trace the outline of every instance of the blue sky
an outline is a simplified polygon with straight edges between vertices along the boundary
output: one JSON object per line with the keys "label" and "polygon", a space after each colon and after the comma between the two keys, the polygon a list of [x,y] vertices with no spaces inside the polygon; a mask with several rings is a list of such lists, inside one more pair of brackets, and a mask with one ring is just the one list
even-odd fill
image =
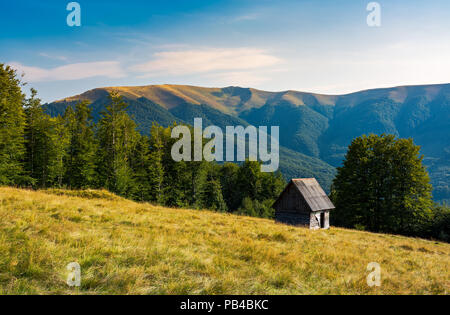
{"label": "blue sky", "polygon": [[27,1],[3,1],[0,5],[0,62],[11,64],[25,74],[25,80],[39,91],[40,97],[46,102],[77,94],[96,87],[126,85],[171,84],[184,84],[220,87],[234,85],[277,91],[292,89],[332,94],[340,94],[364,89],[398,85],[444,83],[450,82],[450,0],[379,0],[381,7],[381,27],[369,27],[366,22],[368,0],[291,0],[188,1],[86,0],[77,1],[81,6],[81,27],[69,27],[66,23],[68,0]]}

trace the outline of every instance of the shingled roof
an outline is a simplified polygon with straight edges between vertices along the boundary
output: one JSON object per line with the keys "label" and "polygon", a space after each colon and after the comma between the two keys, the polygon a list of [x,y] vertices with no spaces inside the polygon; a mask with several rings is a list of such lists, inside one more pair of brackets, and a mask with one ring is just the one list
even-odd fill
{"label": "shingled roof", "polygon": [[315,178],[310,178],[306,179],[293,179],[292,181],[299,190],[303,196],[310,207],[312,211],[317,211],[333,209],[335,208],[325,192]]}
{"label": "shingled roof", "polygon": [[290,186],[292,184],[296,187],[305,200],[308,205],[313,212],[326,210],[335,209],[335,207],[322,188],[315,178],[307,178],[305,179],[292,179],[292,180],[283,192],[278,199],[275,204],[283,197],[284,193]]}

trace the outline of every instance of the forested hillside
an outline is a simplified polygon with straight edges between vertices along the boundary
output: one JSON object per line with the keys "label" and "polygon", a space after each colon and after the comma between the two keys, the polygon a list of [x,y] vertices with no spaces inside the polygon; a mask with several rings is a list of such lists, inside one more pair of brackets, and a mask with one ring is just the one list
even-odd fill
{"label": "forested hillside", "polygon": [[[167,127],[175,123],[181,123],[193,125],[194,118],[202,118],[204,127],[211,125],[215,125],[225,130],[226,126],[249,125],[249,123],[243,119],[238,117],[226,114],[208,105],[195,105],[186,103],[168,110],[143,97],[132,99],[123,96],[123,100],[128,104],[127,111],[136,122],[142,133],[148,134],[154,121],[162,126]],[[333,178],[335,174],[335,168],[318,158],[281,146],[280,149],[280,170],[287,180],[296,177],[316,177],[320,183],[328,193]],[[95,122],[99,121],[101,112],[109,101],[107,96],[103,98],[103,92],[97,91],[94,95],[101,98],[92,101],[91,105],[93,121]],[[59,102],[45,105],[46,111],[53,116],[62,115],[68,106],[73,106],[78,102],[75,97],[69,101]],[[86,100],[85,95],[78,100]],[[283,126],[279,130],[283,134]],[[86,95],[91,95],[91,91]],[[153,107],[148,105],[153,103]]]}
{"label": "forested hillside", "polygon": [[[118,92],[111,92],[105,102],[98,101],[94,106],[86,99],[65,107],[63,114],[52,117],[44,111],[36,90],[31,89],[29,98],[25,95],[22,83],[15,70],[0,63],[0,185],[38,189],[45,188],[63,188],[74,189],[101,188],[130,199],[173,207],[205,208],[222,212],[231,212],[260,217],[274,218],[272,205],[286,184],[280,172],[263,173],[259,161],[242,160],[241,165],[230,163],[220,164],[204,160],[192,161],[192,150],[186,159],[175,161],[172,150],[177,140],[171,137],[175,124],[165,127],[152,120],[148,131],[144,132],[128,114],[127,110],[130,106]],[[142,105],[151,101],[135,101]],[[184,128],[192,134],[193,128]],[[96,115],[95,122],[92,113]]]}
{"label": "forested hillside", "polygon": [[63,113],[66,107],[79,100],[88,100],[92,102],[94,120],[98,119],[98,115],[105,103],[109,92],[117,90],[130,105],[128,110],[143,132],[148,131],[152,121],[155,120],[165,127],[175,121],[193,124],[192,117],[202,117],[206,122],[220,126],[231,124],[280,125],[281,160],[280,168],[286,178],[297,177],[308,177],[312,174],[320,179],[321,184],[328,190],[334,174],[333,167],[339,166],[352,139],[364,134],[372,133],[377,134],[388,133],[404,138],[413,138],[416,144],[421,146],[434,188],[434,198],[438,201],[450,200],[450,83],[442,85],[412,86],[370,90],[340,96],[324,95],[291,91],[275,93],[246,88],[233,87],[223,88],[207,88],[169,85],[155,86],[101,88],[46,105],[47,111],[54,116]]}

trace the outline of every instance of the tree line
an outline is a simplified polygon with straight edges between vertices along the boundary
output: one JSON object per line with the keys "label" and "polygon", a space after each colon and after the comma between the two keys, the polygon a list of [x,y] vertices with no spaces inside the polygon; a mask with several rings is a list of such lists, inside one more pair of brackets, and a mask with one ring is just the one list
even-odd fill
{"label": "tree line", "polygon": [[174,125],[166,128],[154,123],[147,135],[140,133],[136,124],[126,111],[127,105],[118,93],[112,92],[106,107],[97,123],[93,121],[88,101],[83,101],[68,107],[62,116],[52,117],[46,114],[37,95],[36,90],[32,89],[29,98],[22,93],[23,85],[14,70],[8,66],[0,65],[0,185],[36,188],[98,189],[103,188],[124,197],[138,201],[146,201],[173,207],[202,208],[268,218],[273,217],[272,204],[284,187],[285,182],[280,173],[262,173],[259,162],[247,161],[240,165],[231,163],[219,164],[211,162],[174,162],[171,156],[171,148],[177,139],[171,139],[171,132]]}

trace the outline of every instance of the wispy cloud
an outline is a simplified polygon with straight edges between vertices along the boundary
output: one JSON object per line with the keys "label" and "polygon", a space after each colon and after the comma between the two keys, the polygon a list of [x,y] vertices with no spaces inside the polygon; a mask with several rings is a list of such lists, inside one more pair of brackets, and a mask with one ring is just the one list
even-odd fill
{"label": "wispy cloud", "polygon": [[181,75],[204,74],[221,71],[222,72],[231,71],[229,72],[244,71],[254,69],[262,69],[274,66],[282,62],[281,59],[271,55],[264,50],[252,48],[206,48],[202,49],[177,51],[168,51],[155,53],[152,60],[131,67],[130,70],[138,73],[142,73],[141,77],[149,77],[161,75]]}
{"label": "wispy cloud", "polygon": [[64,56],[60,56],[46,53],[42,52],[38,54],[40,55],[39,56],[51,59],[63,61],[67,61],[68,59],[68,58]]}
{"label": "wispy cloud", "polygon": [[56,81],[61,81],[78,80],[96,77],[121,78],[126,76],[118,61],[103,61],[99,62],[75,63],[49,69],[37,67],[27,66],[17,62],[8,63],[14,68],[19,71],[19,73],[23,72],[25,75],[25,80],[31,82]]}
{"label": "wispy cloud", "polygon": [[237,16],[230,21],[235,22],[252,21],[253,21],[258,19],[260,16],[261,15],[256,13],[252,13],[250,14]]}

